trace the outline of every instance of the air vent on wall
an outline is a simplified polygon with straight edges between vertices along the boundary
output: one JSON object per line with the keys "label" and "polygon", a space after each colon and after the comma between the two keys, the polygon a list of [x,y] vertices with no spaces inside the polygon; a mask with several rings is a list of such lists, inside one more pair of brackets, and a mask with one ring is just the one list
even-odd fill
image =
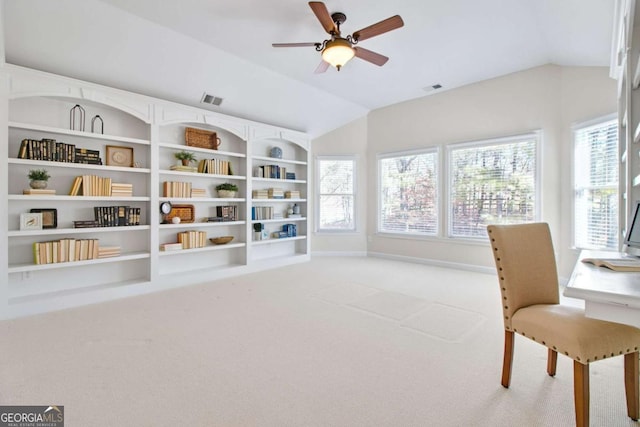
{"label": "air vent on wall", "polygon": [[218,106],[222,103],[223,99],[223,98],[208,94],[205,92],[200,102],[203,103]]}

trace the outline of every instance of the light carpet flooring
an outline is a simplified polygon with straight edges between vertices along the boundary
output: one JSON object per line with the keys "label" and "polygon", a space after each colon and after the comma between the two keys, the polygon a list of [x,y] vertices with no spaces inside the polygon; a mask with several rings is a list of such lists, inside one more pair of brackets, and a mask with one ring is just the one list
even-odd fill
{"label": "light carpet flooring", "polygon": [[[25,318],[0,322],[0,404],[41,405],[57,404],[65,406],[66,426],[554,426],[574,426],[572,362],[560,355],[555,379],[546,374],[546,348],[517,336],[511,388],[506,390],[499,384],[504,340],[497,279],[492,275],[372,258],[315,257],[309,263],[137,297]],[[591,364],[591,426],[638,426],[626,416],[622,357]]]}

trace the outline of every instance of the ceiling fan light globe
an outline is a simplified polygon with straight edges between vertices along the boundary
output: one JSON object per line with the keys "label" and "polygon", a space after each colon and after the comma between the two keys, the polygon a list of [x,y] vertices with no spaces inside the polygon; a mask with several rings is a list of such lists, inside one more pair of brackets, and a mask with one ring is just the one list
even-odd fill
{"label": "ceiling fan light globe", "polygon": [[323,60],[327,62],[338,69],[338,70],[354,57],[355,53],[351,45],[347,40],[341,38],[337,38],[329,42],[328,42],[322,53]]}

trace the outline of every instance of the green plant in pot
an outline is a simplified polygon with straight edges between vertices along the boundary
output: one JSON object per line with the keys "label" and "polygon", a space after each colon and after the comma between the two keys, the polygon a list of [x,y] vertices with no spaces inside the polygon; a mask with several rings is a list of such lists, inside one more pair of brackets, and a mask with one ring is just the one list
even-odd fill
{"label": "green plant in pot", "polygon": [[182,165],[184,166],[188,166],[191,162],[195,162],[196,160],[194,153],[186,151],[182,151],[175,153],[175,158],[181,161]]}
{"label": "green plant in pot", "polygon": [[30,181],[30,187],[34,189],[45,189],[47,186],[47,182],[50,177],[49,173],[44,169],[36,169],[29,171],[28,177]]}
{"label": "green plant in pot", "polygon": [[231,198],[235,197],[238,191],[238,189],[237,185],[230,183],[224,183],[220,184],[215,187],[218,193],[219,197],[224,198]]}

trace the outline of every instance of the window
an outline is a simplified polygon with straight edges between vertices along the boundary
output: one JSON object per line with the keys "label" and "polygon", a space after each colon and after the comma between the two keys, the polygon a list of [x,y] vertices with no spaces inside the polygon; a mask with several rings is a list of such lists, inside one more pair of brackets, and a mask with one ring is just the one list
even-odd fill
{"label": "window", "polygon": [[354,156],[346,157],[317,157],[317,193],[318,197],[317,204],[317,231],[356,231],[355,212],[355,160]]}
{"label": "window", "polygon": [[574,244],[577,248],[591,249],[618,249],[618,241],[618,129],[616,120],[610,120],[598,123],[579,127],[574,131]]}
{"label": "window", "polygon": [[382,232],[403,233],[418,235],[436,235],[438,228],[438,217],[437,213],[438,201],[438,149],[424,151],[411,153],[383,155],[378,157],[379,197],[379,214],[378,231]]}
{"label": "window", "polygon": [[536,220],[538,216],[537,173],[537,152],[539,133],[495,140],[453,145],[449,147],[449,176],[450,180],[449,197],[449,237],[486,238],[486,225],[491,224],[503,224],[529,222]]}

